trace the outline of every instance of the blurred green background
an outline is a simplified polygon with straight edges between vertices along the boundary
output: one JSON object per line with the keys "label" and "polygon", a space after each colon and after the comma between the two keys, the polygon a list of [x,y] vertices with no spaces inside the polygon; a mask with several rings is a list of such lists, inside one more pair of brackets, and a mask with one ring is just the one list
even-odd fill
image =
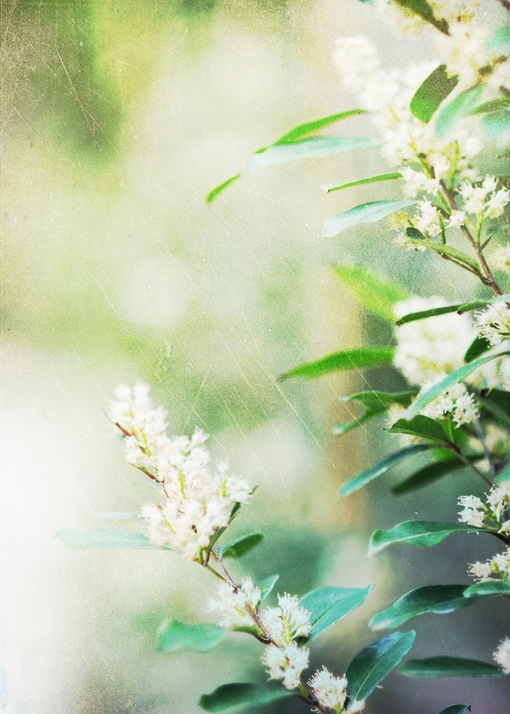
{"label": "blurred green background", "polygon": [[[101,512],[137,510],[154,493],[128,465],[103,413],[118,382],[149,381],[156,401],[168,408],[171,433],[190,433],[197,424],[210,432],[214,459],[229,459],[234,470],[260,486],[251,505],[235,523],[236,532],[263,529],[267,540],[236,572],[264,576],[280,572],[279,591],[300,594],[320,585],[359,586],[378,580],[376,596],[318,646],[312,665],[326,663],[339,675],[356,652],[375,637],[365,626],[369,615],[405,588],[434,580],[435,560],[417,569],[415,554],[400,552],[396,569],[387,557],[375,562],[364,559],[370,517],[382,528],[420,511],[420,516],[437,515],[437,505],[409,495],[394,507],[381,489],[339,502],[337,485],[389,445],[379,426],[337,440],[329,428],[349,415],[335,397],[372,385],[401,386],[391,372],[327,377],[312,383],[277,383],[276,376],[295,364],[370,340],[391,340],[380,324],[358,313],[327,267],[335,261],[358,261],[402,282],[416,282],[419,271],[395,250],[381,251],[378,230],[355,230],[332,242],[320,236],[322,219],[354,204],[355,194],[325,196],[320,184],[360,177],[385,168],[376,153],[279,166],[244,178],[208,207],[203,198],[212,187],[238,171],[250,154],[297,123],[355,106],[355,100],[343,94],[330,57],[336,35],[366,32],[377,38],[386,59],[395,63],[402,54],[428,57],[418,39],[398,43],[369,6],[352,0],[5,0],[0,4],[2,37],[1,127],[2,337],[0,416],[4,444],[0,510],[2,562],[0,660],[0,708],[9,713],[196,713],[198,696],[227,681],[265,680],[258,644],[236,634],[210,655],[157,653],[154,634],[165,618],[202,621],[212,584],[206,573],[167,554],[129,551],[70,551],[53,536],[59,528],[102,527]],[[457,685],[413,685],[396,677],[387,691],[378,692],[367,712],[411,711],[417,713],[438,710]],[[449,275],[441,264],[421,261],[419,287],[430,294],[432,278]],[[454,642],[473,644],[461,614],[452,619]],[[349,134],[372,132],[369,123],[351,120],[340,128]],[[303,712],[298,701],[265,711]],[[472,687],[471,699],[487,700],[485,685]],[[463,575],[467,550],[453,555]],[[388,197],[391,190],[382,185],[370,197]],[[486,636],[495,641],[503,613]],[[491,683],[496,704],[503,689]]]}

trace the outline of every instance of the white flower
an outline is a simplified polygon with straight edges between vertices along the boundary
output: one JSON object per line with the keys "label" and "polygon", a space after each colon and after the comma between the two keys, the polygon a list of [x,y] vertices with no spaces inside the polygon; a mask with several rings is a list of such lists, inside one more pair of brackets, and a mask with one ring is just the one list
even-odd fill
{"label": "white flower", "polygon": [[357,714],[365,709],[365,701],[357,700],[353,700],[349,705],[346,711],[347,713],[348,714]]}
{"label": "white flower", "polygon": [[474,509],[465,508],[458,513],[460,522],[464,522],[471,526],[478,528],[482,528],[484,524],[485,517],[485,513]]}
{"label": "white flower", "polygon": [[252,619],[247,610],[248,606],[252,611],[256,611],[261,597],[261,592],[259,588],[255,586],[250,578],[244,578],[241,587],[234,591],[231,586],[227,583],[222,582],[218,587],[218,599],[209,600],[208,605],[208,610],[220,612],[220,618],[217,624],[223,627],[233,627],[250,626],[254,624]]}
{"label": "white flower", "polygon": [[283,596],[278,595],[279,607],[267,608],[261,611],[260,616],[264,626],[271,637],[278,645],[284,646],[291,642],[294,638],[308,635],[311,629],[310,616],[311,613],[300,606],[297,597],[284,594]]}
{"label": "white flower", "polygon": [[431,238],[440,234],[442,229],[441,228],[440,215],[438,209],[427,200],[419,202],[417,206],[419,213],[413,217],[413,225],[427,238]]}
{"label": "white flower", "polygon": [[510,674],[510,638],[506,637],[500,644],[494,653],[493,658],[496,662],[502,669],[505,674]]}
{"label": "white flower", "polygon": [[469,573],[481,582],[488,580],[493,573],[492,567],[489,562],[483,563],[481,562],[477,562],[469,566]]}
{"label": "white flower", "polygon": [[476,323],[481,329],[481,334],[489,341],[492,346],[497,346],[510,337],[510,309],[505,299],[499,299],[490,305],[482,312],[476,314]]}
{"label": "white flower", "polygon": [[341,678],[334,677],[324,666],[323,669],[315,673],[308,683],[312,688],[314,694],[321,706],[331,708],[343,708],[347,694],[347,680],[345,676]]}
{"label": "white flower", "polygon": [[294,689],[299,685],[302,671],[308,666],[309,651],[305,648],[300,648],[293,642],[292,642],[282,649],[275,645],[270,645],[265,648],[262,657],[262,661],[267,668],[270,679],[282,679],[286,689]]}

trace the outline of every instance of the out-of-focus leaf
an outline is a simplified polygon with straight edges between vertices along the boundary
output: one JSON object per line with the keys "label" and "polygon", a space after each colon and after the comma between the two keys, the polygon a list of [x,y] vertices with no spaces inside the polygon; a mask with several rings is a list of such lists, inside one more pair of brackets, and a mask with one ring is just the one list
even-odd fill
{"label": "out-of-focus leaf", "polygon": [[260,533],[252,533],[240,537],[223,546],[219,546],[218,551],[221,558],[239,558],[251,550],[263,540],[264,536]]}
{"label": "out-of-focus leaf", "polygon": [[475,338],[467,350],[464,356],[464,362],[468,363],[479,357],[491,348],[490,342],[483,336],[479,334]]}
{"label": "out-of-focus leaf", "polygon": [[432,400],[455,384],[462,381],[474,371],[485,364],[499,357],[510,354],[510,351],[503,351],[498,353],[483,357],[473,361],[453,371],[445,378],[441,380],[430,388],[416,399],[408,409],[408,417],[410,419],[418,415],[421,410]]}
{"label": "out-of-focus leaf", "polygon": [[332,268],[334,276],[339,279],[343,287],[356,302],[367,311],[391,322],[394,320],[393,307],[397,302],[407,299],[408,295],[404,289],[381,277],[368,269],[353,265],[336,265]]}
{"label": "out-of-focus leaf", "polygon": [[402,177],[402,174],[398,172],[390,172],[369,177],[353,181],[338,185],[336,184],[327,184],[322,186],[322,189],[328,193],[352,187],[354,187],[372,183],[398,179]]}
{"label": "out-of-focus leaf", "polygon": [[369,548],[369,556],[373,555],[390,545],[397,544],[408,544],[423,547],[429,547],[437,544],[449,535],[459,532],[478,532],[481,530],[463,523],[453,522],[434,522],[419,520],[411,520],[400,523],[388,531],[380,530],[376,530],[372,535]]}
{"label": "out-of-focus leaf", "polygon": [[215,647],[226,632],[225,629],[212,624],[200,624],[190,625],[182,623],[176,620],[172,620],[171,622],[163,624],[158,631],[157,636],[157,648],[165,652],[170,652],[181,649],[203,652],[209,651]]}
{"label": "out-of-focus leaf", "polygon": [[261,596],[260,600],[261,602],[269,596],[273,589],[280,576],[276,574],[263,579],[259,584],[259,587],[261,592]]}
{"label": "out-of-focus leaf", "polygon": [[420,678],[442,678],[465,677],[493,677],[504,676],[503,671],[495,665],[479,661],[467,659],[441,656],[417,660],[409,660],[398,667],[398,672],[409,676]]}
{"label": "out-of-focus leaf", "polygon": [[324,222],[323,235],[328,238],[336,236],[344,230],[350,227],[361,223],[376,222],[395,212],[416,204],[416,201],[408,200],[382,200],[359,205],[343,213],[330,217]]}
{"label": "out-of-focus leaf", "polygon": [[506,108],[510,106],[510,99],[502,97],[500,98],[494,99],[483,103],[477,106],[471,111],[471,115],[475,115],[489,113],[502,109]]}
{"label": "out-of-focus leaf", "polygon": [[385,473],[402,461],[420,452],[433,448],[433,445],[425,444],[418,444],[409,446],[391,454],[381,461],[369,467],[347,481],[342,485],[339,492],[341,496],[346,496],[357,490]]}
{"label": "out-of-focus leaf", "polygon": [[364,588],[347,588],[327,587],[321,588],[306,594],[300,601],[300,605],[311,613],[310,620],[312,628],[306,639],[307,642],[315,639],[326,630],[364,602],[371,588],[370,585]]}
{"label": "out-of-focus leaf", "polygon": [[510,130],[510,111],[503,109],[498,111],[482,115],[482,123],[487,136],[493,141],[499,141],[504,134]]}
{"label": "out-of-focus leaf", "polygon": [[506,420],[510,419],[510,392],[506,390],[492,389],[487,393],[483,392],[480,397],[483,401],[483,405],[501,419]]}
{"label": "out-of-focus leaf", "polygon": [[510,596],[510,583],[500,580],[488,580],[483,582],[479,582],[467,588],[464,592],[464,597],[468,598],[481,596],[485,597],[489,597],[501,595],[506,596]]}
{"label": "out-of-focus leaf", "polygon": [[459,94],[441,110],[437,118],[435,127],[437,135],[442,136],[447,134],[453,127],[458,120],[470,114],[476,106],[483,90],[483,84],[479,83],[465,90]]}
{"label": "out-of-focus leaf", "polygon": [[[454,471],[466,468],[466,464],[461,460],[453,456],[436,461],[420,469],[392,488],[391,492],[395,494],[401,494],[424,487]],[[469,461],[475,461],[483,458],[483,455],[476,455],[476,457],[470,457]]]}
{"label": "out-of-focus leaf", "polygon": [[408,236],[408,242],[426,249],[436,252],[442,256],[451,259],[455,262],[468,266],[478,275],[480,275],[479,267],[475,260],[468,255],[453,247],[442,243],[438,243],[433,241],[414,238],[410,233],[411,229],[407,228],[406,233]]}
{"label": "out-of-focus leaf", "polygon": [[466,585],[435,585],[433,586],[423,586],[412,590],[407,593],[389,607],[373,616],[368,625],[373,629],[395,628],[400,626],[410,619],[425,614],[443,614],[451,612],[483,599],[482,597],[463,598]]}
{"label": "out-of-focus leaf", "polygon": [[465,714],[472,709],[470,705],[452,705],[442,710],[437,714]]}
{"label": "out-of-focus leaf", "polygon": [[448,76],[446,64],[441,64],[428,76],[414,94],[410,104],[410,108],[413,115],[420,120],[424,122],[429,122],[441,103],[451,93],[458,83],[459,79],[458,76]]}
{"label": "out-of-focus leaf", "polygon": [[503,25],[497,29],[487,44],[487,48],[492,52],[498,52],[500,51],[504,53],[510,51],[510,25]]}
{"label": "out-of-focus leaf", "polygon": [[74,549],[93,548],[120,548],[139,549],[170,550],[168,547],[154,545],[145,534],[127,530],[115,529],[67,529],[56,532],[56,537],[62,540],[65,544]]}
{"label": "out-of-focus leaf", "polygon": [[199,700],[199,706],[206,711],[211,712],[220,712],[242,706],[251,706],[257,704],[265,704],[276,700],[294,696],[294,692],[286,690],[281,686],[267,684],[243,683],[232,683],[222,685],[209,694],[202,695]]}
{"label": "out-of-focus leaf", "polygon": [[506,462],[504,466],[498,474],[497,479],[497,483],[502,483],[510,481],[510,457]]}
{"label": "out-of-focus leaf", "polygon": [[405,407],[409,406],[412,400],[416,395],[417,391],[412,391],[396,393],[390,393],[378,391],[366,391],[346,397],[340,397],[340,401],[357,401],[366,407],[366,411],[358,417],[346,423],[335,425],[331,432],[336,435],[343,435],[348,431],[362,424],[368,420],[388,410],[394,404],[399,404]]}
{"label": "out-of-focus leaf", "polygon": [[418,415],[410,420],[404,419],[400,419],[387,430],[390,433],[398,433],[411,435],[426,439],[442,442],[448,442],[445,432],[441,423],[429,417]]}
{"label": "out-of-focus leaf", "polygon": [[426,0],[394,0],[400,5],[405,8],[409,9],[416,14],[445,34],[448,34],[448,22],[444,19],[438,20],[435,16],[431,6]]}
{"label": "out-of-focus leaf", "polygon": [[372,348],[368,347],[345,350],[328,355],[313,362],[305,363],[290,370],[279,377],[279,381],[294,377],[303,377],[308,379],[312,379],[333,372],[351,369],[355,369],[378,366],[393,363],[394,348]]}
{"label": "out-of-focus leaf", "polygon": [[207,194],[206,199],[206,203],[212,203],[217,197],[221,193],[229,186],[237,180],[241,178],[241,174],[237,174],[231,177],[219,185],[214,188]]}
{"label": "out-of-focus leaf", "polygon": [[367,646],[356,655],[347,668],[346,676],[348,683],[348,693],[351,700],[365,700],[374,690],[381,681],[397,666],[412,647],[415,637],[415,631],[408,632],[395,632]]}

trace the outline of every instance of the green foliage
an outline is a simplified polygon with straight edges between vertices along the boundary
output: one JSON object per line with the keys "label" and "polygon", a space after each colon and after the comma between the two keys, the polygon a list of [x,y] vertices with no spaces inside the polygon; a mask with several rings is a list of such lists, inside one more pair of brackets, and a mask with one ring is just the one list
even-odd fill
{"label": "green foliage", "polygon": [[261,592],[261,596],[260,601],[263,601],[269,596],[273,589],[280,576],[276,574],[263,579],[259,583],[259,587]]}
{"label": "green foliage", "polygon": [[327,184],[322,186],[322,189],[329,193],[343,189],[365,185],[373,183],[398,179],[402,177],[401,172],[388,172],[390,173],[379,174],[374,176],[356,180],[339,185],[333,184]]}
{"label": "green foliage", "polygon": [[500,668],[492,664],[474,660],[444,656],[440,656],[417,660],[409,660],[403,664],[398,669],[399,673],[418,678],[439,678],[462,677],[500,677],[504,675]]}
{"label": "green foliage", "polygon": [[206,652],[212,650],[219,642],[227,630],[212,624],[200,624],[190,625],[182,623],[174,619],[168,623],[163,624],[158,631],[157,636],[157,648],[165,652],[172,652],[181,649],[190,650],[200,652]]}
{"label": "green foliage", "polygon": [[425,319],[427,318],[456,312],[460,314],[487,306],[492,301],[488,300],[480,300],[460,304],[434,308],[406,314],[394,322],[397,327],[414,321]]}
{"label": "green foliage", "polygon": [[382,200],[359,205],[343,213],[330,217],[324,222],[323,231],[324,238],[332,238],[348,228],[358,224],[376,222],[381,220],[391,214],[416,204],[416,201],[404,200]]}
{"label": "green foliage", "polygon": [[248,553],[262,541],[264,537],[262,533],[252,533],[239,537],[223,546],[218,546],[218,553],[221,558],[231,558],[236,559]]}
{"label": "green foliage", "polygon": [[339,280],[344,288],[359,305],[369,312],[390,322],[394,322],[393,306],[398,302],[406,299],[408,295],[404,289],[385,279],[368,269],[353,265],[336,265],[332,267],[333,273]]}
{"label": "green foliage", "polygon": [[379,415],[385,412],[395,404],[405,407],[409,406],[417,392],[415,391],[392,393],[376,391],[368,391],[355,394],[345,397],[340,397],[341,401],[345,402],[352,401],[358,402],[365,407],[365,412],[360,416],[346,423],[335,425],[332,430],[335,435],[342,435],[354,428]]}
{"label": "green foliage", "polygon": [[302,377],[308,379],[313,379],[332,372],[345,370],[379,366],[392,363],[394,350],[390,348],[357,348],[333,353],[315,361],[303,364],[291,369],[279,377],[279,382],[294,377]]}
{"label": "green foliage", "polygon": [[330,627],[364,602],[372,586],[368,586],[364,588],[346,588],[324,587],[307,594],[300,600],[300,605],[311,613],[310,620],[313,627],[305,641],[309,642],[315,639]]}
{"label": "green foliage", "polygon": [[407,544],[422,547],[428,547],[433,546],[439,543],[451,534],[459,532],[479,532],[480,529],[458,522],[435,522],[419,520],[411,520],[400,523],[388,531],[380,530],[376,530],[372,535],[369,548],[369,556],[372,556],[390,545],[397,544]]}
{"label": "green foliage", "polygon": [[478,596],[489,597],[501,595],[502,596],[510,596],[510,582],[499,580],[486,580],[488,581],[479,582],[468,587],[463,594],[465,598],[478,597]]}
{"label": "green foliage", "polygon": [[415,93],[411,101],[410,108],[414,116],[424,122],[429,122],[441,103],[455,88],[459,81],[457,76],[451,77],[448,75],[446,65],[442,64],[435,69],[424,81]]}
{"label": "green foliage", "polygon": [[[466,468],[466,463],[462,460],[446,451],[446,456],[416,471],[391,489],[393,494],[403,494],[413,490],[425,487],[451,473],[458,470]],[[469,463],[484,457],[483,455],[478,455],[475,457],[467,457]]]}
{"label": "green foliage", "polygon": [[257,704],[264,704],[295,695],[292,691],[285,690],[281,686],[250,683],[232,683],[220,686],[211,693],[201,696],[199,700],[199,706],[206,711],[211,712],[220,712],[235,708],[242,706],[249,706]]}
{"label": "green foliage", "polygon": [[405,8],[410,10],[432,25],[446,35],[448,32],[448,23],[443,19],[439,20],[436,18],[430,5],[426,0],[395,0],[395,2]]}
{"label": "green foliage", "polygon": [[423,439],[435,441],[445,445],[451,443],[447,436],[443,424],[427,416],[419,415],[409,420],[405,419],[399,419],[394,425],[386,430],[390,433],[396,433],[412,435]]}
{"label": "green foliage", "polygon": [[441,110],[436,120],[436,131],[439,136],[444,136],[450,131],[458,120],[472,113],[476,106],[479,100],[483,90],[483,84],[479,83],[465,90],[459,94]]}

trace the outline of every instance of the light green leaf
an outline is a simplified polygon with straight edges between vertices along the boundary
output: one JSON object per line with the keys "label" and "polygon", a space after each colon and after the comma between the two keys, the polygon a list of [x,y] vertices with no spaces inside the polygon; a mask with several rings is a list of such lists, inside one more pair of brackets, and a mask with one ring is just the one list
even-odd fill
{"label": "light green leaf", "polygon": [[429,122],[437,109],[444,99],[451,93],[458,83],[459,79],[458,76],[449,76],[446,65],[441,64],[429,75],[418,89],[411,100],[410,107],[412,114],[417,118],[425,123]]}
{"label": "light green leaf", "polygon": [[485,677],[504,676],[503,671],[494,665],[479,661],[467,659],[441,656],[417,660],[410,660],[399,666],[397,672],[405,675],[420,678],[480,677]]}
{"label": "light green leaf", "polygon": [[452,259],[453,261],[470,267],[474,273],[481,276],[477,262],[468,255],[457,249],[451,246],[441,243],[434,242],[430,240],[425,240],[411,237],[409,232],[413,229],[407,228],[406,233],[408,236],[408,242],[426,249],[436,252],[447,259]]}
{"label": "light green leaf", "polygon": [[363,424],[367,421],[381,413],[382,412],[374,412],[366,410],[363,414],[356,418],[350,421],[342,423],[337,424],[333,426],[331,431],[333,435],[338,436],[342,436],[351,430]]}
{"label": "light green leaf", "polygon": [[209,694],[201,696],[198,703],[201,708],[209,712],[220,712],[242,706],[251,706],[257,704],[265,704],[280,699],[295,696],[294,692],[286,690],[282,686],[266,684],[244,683],[233,683],[222,685]]}
{"label": "light green leaf", "polygon": [[190,625],[182,623],[176,620],[172,620],[171,622],[163,624],[159,629],[157,635],[157,648],[165,652],[171,652],[180,649],[185,649],[195,651],[204,652],[212,650],[224,635],[226,631],[225,629],[212,624],[200,624]]}
{"label": "light green leaf", "polygon": [[467,598],[463,596],[466,585],[436,585],[421,587],[411,590],[389,607],[373,616],[368,625],[374,630],[398,627],[410,619],[425,614],[443,614],[451,612],[483,599],[479,597]]}
{"label": "light green leaf", "polygon": [[[340,113],[336,113],[319,119],[310,121],[297,125],[282,136],[278,140],[274,142],[273,146],[276,145],[295,142],[315,132],[340,120],[367,113],[367,111],[362,109],[346,110]],[[263,151],[262,148],[259,152]]]}
{"label": "light green leaf", "polygon": [[393,363],[394,348],[355,348],[357,349],[346,350],[328,355],[313,362],[305,363],[294,368],[285,373],[278,378],[279,381],[294,377],[300,377],[311,379],[333,372],[351,369],[356,369],[379,366]]}
{"label": "light green leaf", "polygon": [[171,550],[164,546],[157,546],[152,543],[145,534],[127,530],[115,529],[67,529],[56,532],[56,537],[62,540],[65,544],[74,549],[93,548],[121,548],[138,549]]}
{"label": "light green leaf", "polygon": [[264,536],[260,533],[252,533],[240,537],[223,546],[218,546],[218,552],[221,558],[239,558],[251,550],[263,540]]}
{"label": "light green leaf", "polygon": [[237,180],[241,178],[241,174],[237,174],[231,177],[214,188],[207,194],[206,199],[206,203],[212,203],[217,197],[219,195],[229,186]]}
{"label": "light green leaf", "polygon": [[510,51],[510,25],[505,25],[498,28],[487,44],[487,48],[492,52],[500,52],[505,53]]}
{"label": "light green leaf", "polygon": [[333,274],[341,281],[343,287],[356,302],[367,311],[391,322],[394,320],[393,306],[399,301],[407,299],[408,295],[404,289],[381,277],[368,269],[353,265],[336,265],[332,267]]}
{"label": "light green leaf", "polygon": [[371,588],[370,584],[365,588],[348,588],[324,587],[306,594],[300,601],[300,605],[311,613],[310,621],[312,625],[312,630],[305,640],[309,642],[315,639],[326,630],[364,602]]}
{"label": "light green leaf", "polygon": [[260,602],[266,599],[272,591],[274,587],[280,576],[277,574],[264,578],[258,585],[261,591],[261,595]]}
{"label": "light green leaf", "polygon": [[382,200],[359,205],[341,214],[338,214],[329,218],[324,222],[323,233],[324,237],[333,237],[350,227],[361,223],[376,222],[395,212],[416,204],[416,201],[406,200]]}
{"label": "light green leaf", "polygon": [[410,419],[414,417],[431,401],[456,383],[460,382],[481,366],[489,362],[502,356],[510,354],[507,350],[499,353],[486,356],[471,362],[453,371],[445,378],[434,385],[418,397],[408,409],[408,418]]}
{"label": "light green leaf", "polygon": [[427,22],[434,26],[444,34],[448,34],[448,22],[444,19],[438,20],[435,16],[431,6],[426,0],[395,0],[397,4],[401,5],[401,6],[410,10],[421,17]]}
{"label": "light green leaf", "polygon": [[450,131],[458,120],[470,114],[476,106],[483,90],[483,84],[479,83],[465,90],[459,94],[441,110],[437,118],[435,127],[438,136],[444,136]]}
{"label": "light green leaf", "polygon": [[382,475],[402,461],[417,453],[433,448],[433,445],[425,444],[418,444],[409,446],[391,454],[381,461],[367,468],[343,484],[339,491],[340,495],[345,497],[355,491]]}
{"label": "light green leaf", "polygon": [[506,596],[510,596],[510,582],[506,582],[502,580],[488,580],[483,582],[479,582],[467,588],[464,593],[464,598],[479,597],[477,596],[489,597],[501,595]]}
{"label": "light green leaf", "polygon": [[497,481],[498,483],[502,483],[510,481],[510,458],[508,458],[503,468],[499,472],[497,477]]}
{"label": "light green leaf", "polygon": [[348,685],[348,693],[351,700],[365,700],[374,690],[381,681],[396,667],[411,648],[415,638],[415,632],[411,631],[406,633],[402,632],[393,633],[369,645],[359,652],[348,666],[346,674]]}
{"label": "light green leaf", "polygon": [[400,523],[388,531],[380,530],[376,530],[372,535],[369,548],[369,557],[370,557],[390,545],[401,543],[422,547],[429,547],[437,544],[450,535],[457,532],[478,532],[481,530],[463,523],[453,522],[434,522],[419,520],[411,520]]}
{"label": "light green leaf", "polygon": [[445,443],[449,443],[444,430],[442,424],[432,418],[421,415],[419,415],[410,420],[404,419],[400,419],[389,428],[385,429],[390,433],[398,433],[411,435],[426,439],[433,440]]}
{"label": "light green leaf", "polygon": [[396,180],[402,177],[402,174],[398,172],[391,172],[389,173],[380,174],[370,177],[360,179],[339,185],[335,184],[327,184],[322,186],[321,188],[328,193],[348,188],[379,182],[392,180]]}
{"label": "light green leaf", "polygon": [[487,136],[493,141],[499,141],[504,134],[510,130],[510,111],[503,109],[496,112],[489,113],[482,116],[482,123]]}

